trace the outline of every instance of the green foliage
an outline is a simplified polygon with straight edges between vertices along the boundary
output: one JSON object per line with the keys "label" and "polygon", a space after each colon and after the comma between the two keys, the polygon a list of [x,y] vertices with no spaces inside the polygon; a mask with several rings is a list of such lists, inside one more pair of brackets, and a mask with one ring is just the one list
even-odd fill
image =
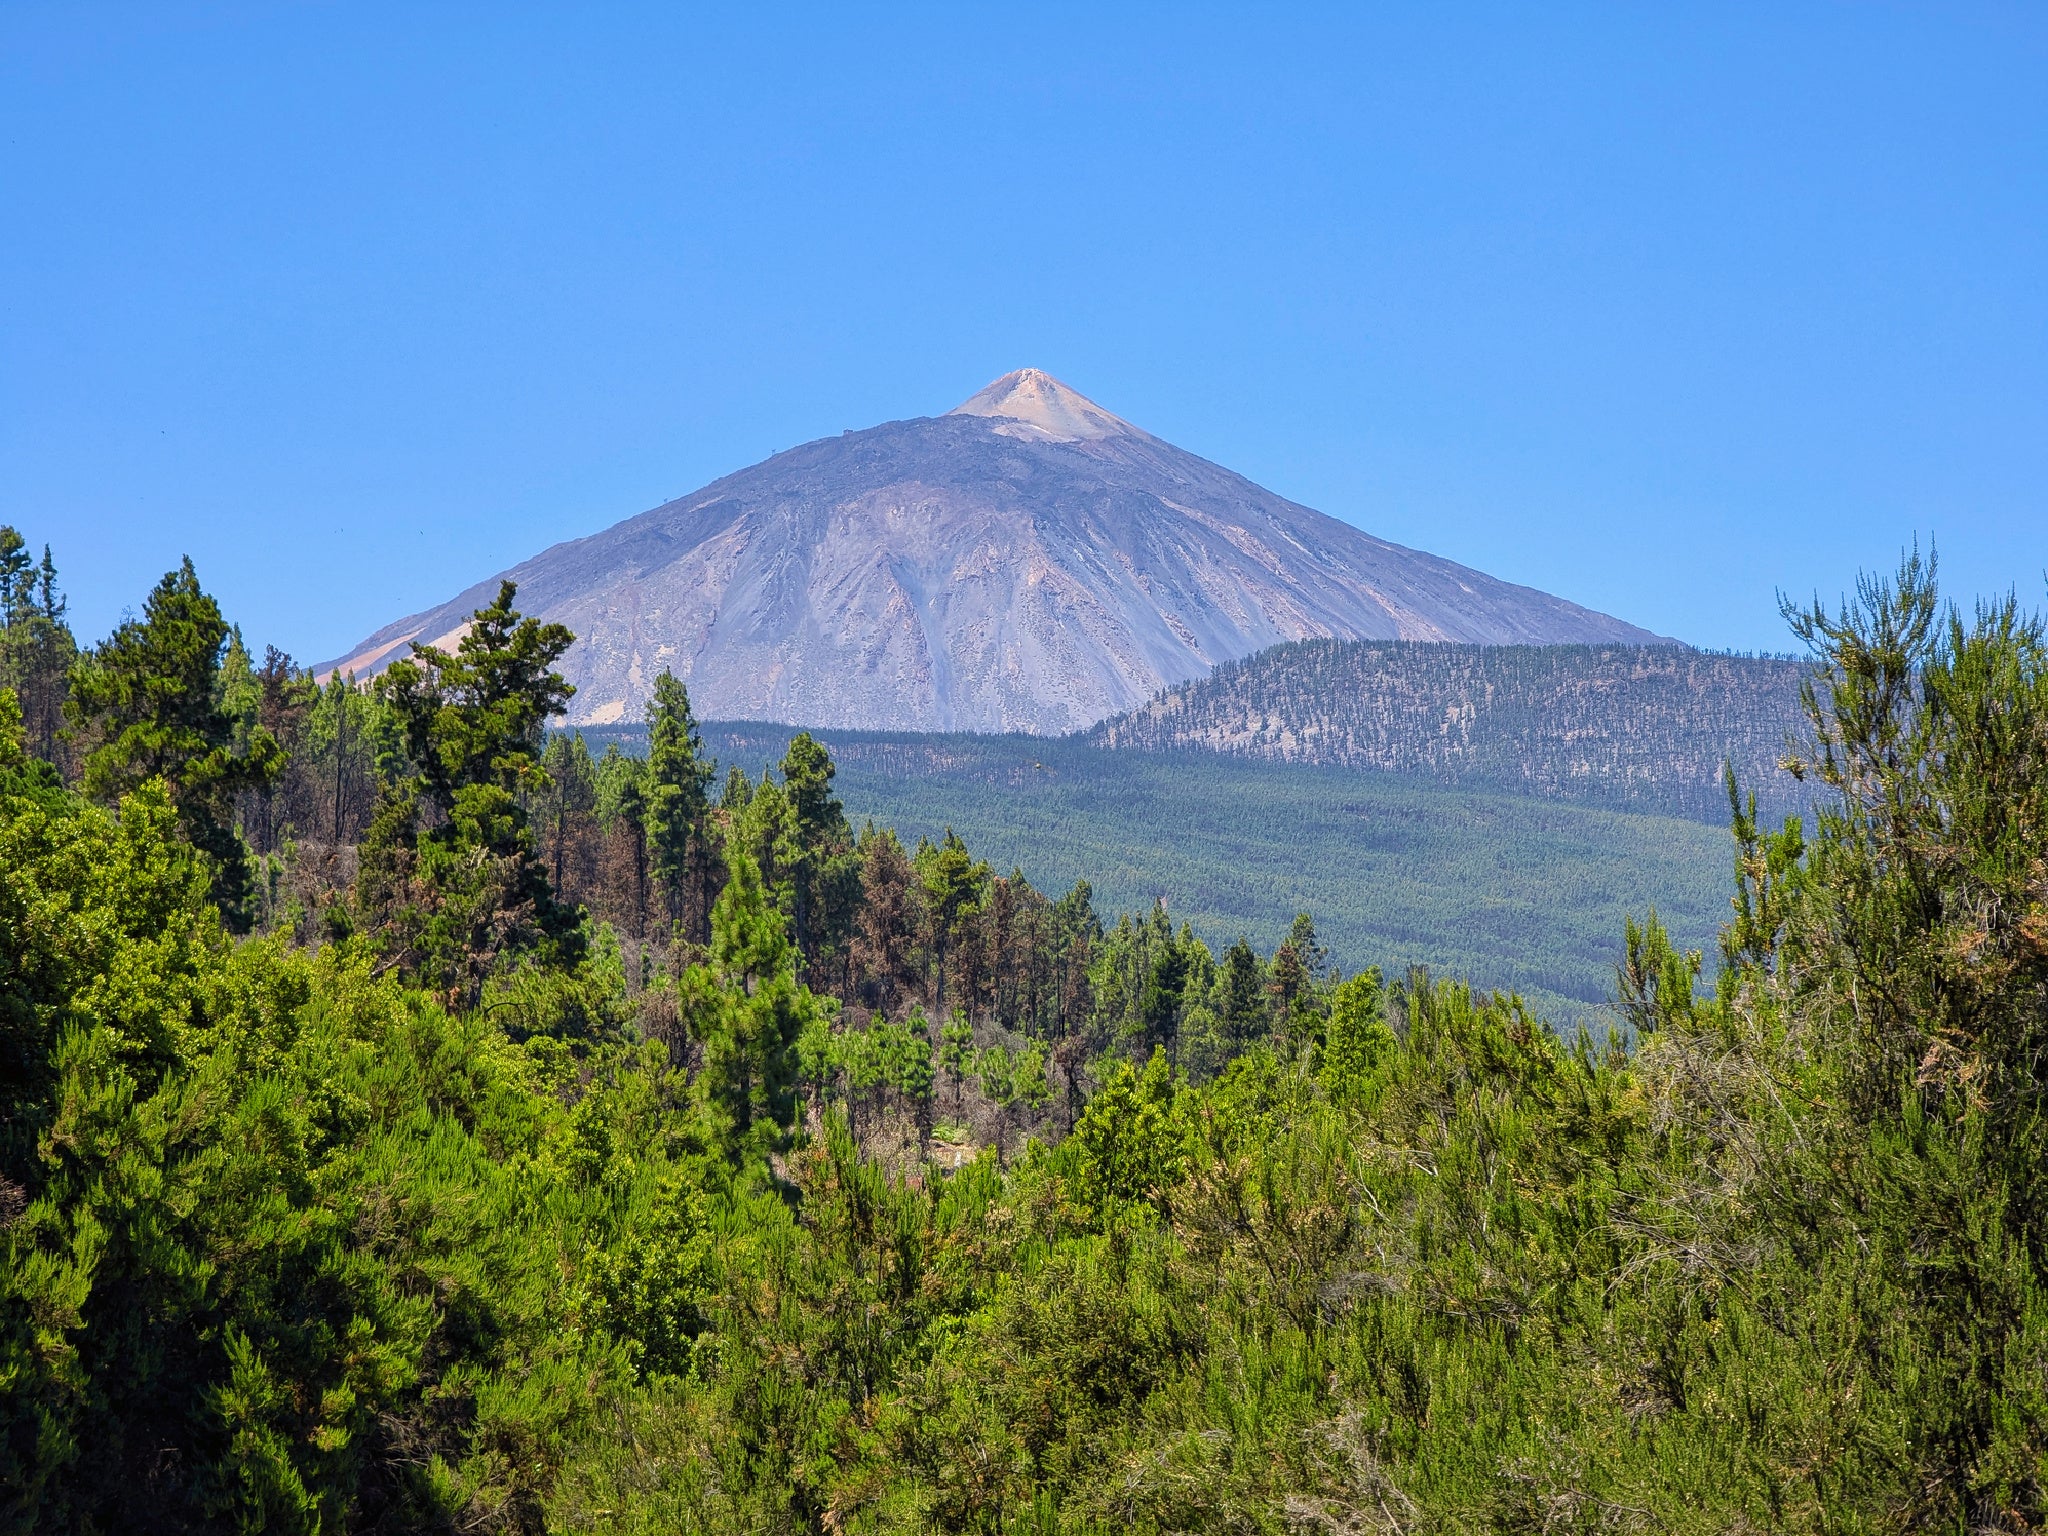
{"label": "green foliage", "polygon": [[[1771,830],[1735,801],[1736,894],[1713,979],[1655,915],[1626,926],[1617,978],[1629,1032],[1561,1040],[1521,1000],[1427,974],[1336,976],[1306,920],[1221,958],[1160,907],[1102,933],[1085,890],[1052,904],[948,845],[862,835],[862,907],[847,974],[925,978],[942,934],[957,1017],[819,999],[754,847],[789,872],[834,839],[802,754],[708,817],[728,864],[701,962],[635,993],[624,942],[598,924],[579,964],[493,967],[472,1009],[410,984],[373,945],[231,938],[163,780],[95,806],[28,754],[11,694],[0,700],[0,1528],[26,1531],[443,1529],[685,1532],[2030,1531],[2048,1523],[2048,1162],[2040,1111],[2048,1026],[2048,636],[2008,603],[1965,619],[1938,608],[1929,571],[1913,560],[1840,611],[1795,614],[1820,663],[1799,770],[1823,791],[1814,819]],[[1028,956],[1055,953],[1074,945],[1093,985],[1042,1013]],[[635,771],[609,757],[592,772],[595,814],[618,830]],[[925,1156],[941,1071],[962,1103],[939,1162]],[[1008,1134],[1050,1105],[1057,1077],[1070,1095],[1071,1133]],[[872,1156],[884,1120],[918,1132],[907,1155]],[[1074,1027],[1008,1031],[997,1008]],[[260,708],[265,667],[229,680]],[[640,1033],[662,1002],[686,1027]],[[550,794],[513,763],[519,796]]]}
{"label": "green foliage", "polygon": [[1139,1010],[1141,1053],[1148,1054],[1154,1049],[1169,1051],[1177,1044],[1189,968],[1188,946],[1177,942],[1160,945],[1147,970]]}
{"label": "green foliage", "polygon": [[692,895],[702,891],[703,871],[708,861],[706,820],[715,764],[705,756],[685,686],[666,669],[658,676],[647,709],[649,751],[644,764],[644,822],[649,869],[672,923],[685,921],[689,914]]}
{"label": "green foliage", "polygon": [[709,1213],[701,1186],[678,1172],[653,1189],[644,1209],[632,1211],[621,1224],[624,1235],[610,1247],[593,1242],[584,1259],[584,1318],[624,1342],[643,1377],[684,1377],[691,1368],[695,1340],[702,1332],[711,1302],[713,1247]]}
{"label": "green foliage", "polygon": [[1243,1049],[1263,1038],[1270,1030],[1271,1022],[1265,973],[1260,961],[1248,942],[1241,936],[1226,952],[1217,1012],[1224,1038],[1232,1048]]}
{"label": "green foliage", "polygon": [[22,535],[10,526],[0,525],[0,686],[14,691],[22,714],[26,751],[52,764],[58,760],[68,680],[77,652],[74,636],[65,621],[67,605],[56,589],[56,573],[49,547],[45,544],[39,565],[32,560]]}
{"label": "green foliage", "polygon": [[[1973,628],[1886,640],[1885,617],[1913,605],[1910,579],[1821,640],[1844,696],[1817,700],[1812,768],[1840,797],[1810,835],[1737,816],[1738,898],[1714,989],[1654,918],[1627,935],[1621,980],[1643,1055],[1560,1042],[1518,1002],[1416,974],[1390,990],[1372,972],[1324,988],[1306,930],[1281,945],[1322,1023],[1291,1055],[1253,1047],[1205,1088],[1177,1086],[1165,1057],[1102,1065],[1102,1084],[1065,1143],[1023,1159],[992,1198],[965,1173],[939,1197],[806,1167],[798,1187],[837,1212],[857,1189],[866,1248],[799,1217],[799,1252],[747,1272],[779,1295],[822,1296],[813,1275],[838,1274],[843,1300],[779,1307],[775,1343],[749,1346],[809,1389],[786,1397],[706,1387],[702,1410],[658,1412],[663,1464],[706,1468],[701,1484],[626,1453],[643,1508],[694,1487],[704,1529],[791,1518],[837,1529],[1816,1530],[2027,1529],[2041,1521],[2042,1247],[2031,1077],[2043,997],[2041,927],[2045,659],[2026,626],[1990,612]],[[1107,936],[1099,991],[1133,1010],[1171,934],[1149,918]],[[749,1479],[735,1472],[748,1445],[808,1448]],[[1255,971],[1248,951],[1218,967],[1217,995]],[[817,1321],[824,1310],[862,1325],[841,1335]]]}
{"label": "green foliage", "polygon": [[453,653],[415,644],[409,657],[390,666],[379,685],[397,720],[407,764],[421,794],[446,814],[451,814],[464,791],[492,788],[507,796],[536,781],[544,723],[564,706],[574,690],[551,668],[575,638],[565,627],[523,619],[512,606],[517,588],[504,581],[494,602],[474,613]]}
{"label": "green foliage", "polygon": [[588,884],[588,874],[576,866],[587,861],[599,800],[598,770],[581,735],[567,734],[551,737],[542,753],[540,766],[544,779],[530,797],[529,810],[549,872],[552,889],[560,893],[581,875],[580,883]]}
{"label": "green foliage", "polygon": [[1141,1073],[1125,1061],[1116,1064],[1076,1125],[1069,1141],[1072,1195],[1079,1209],[1098,1227],[1107,1227],[1130,1209],[1163,1200],[1182,1172],[1183,1134],[1175,1116],[1175,1084],[1163,1050],[1154,1053]]}
{"label": "green foliage", "polygon": [[1394,1048],[1395,1038],[1387,1021],[1383,980],[1376,967],[1342,982],[1332,990],[1327,1028],[1318,1070],[1324,1092],[1333,1104],[1346,1107],[1362,1107],[1377,1078],[1380,1063]]}
{"label": "green foliage", "polygon": [[940,984],[935,1006],[943,1008],[947,955],[957,943],[963,924],[980,910],[988,894],[991,875],[988,863],[974,860],[957,834],[948,826],[940,843],[921,842],[913,861],[923,888],[930,919],[931,942],[937,958],[937,973]]}
{"label": "green foliage", "polygon": [[921,1009],[914,1009],[900,1029],[899,1042],[892,1053],[889,1074],[891,1084],[923,1125],[928,1124],[936,1083],[929,1022]]}
{"label": "green foliage", "polygon": [[477,611],[453,654],[418,645],[379,680],[379,695],[393,722],[396,748],[362,852],[358,896],[364,931],[409,976],[473,1006],[488,977],[529,953],[544,965],[574,966],[583,944],[576,914],[558,902],[539,858],[523,795],[548,784],[540,765],[545,720],[559,711],[573,690],[551,667],[574,639],[566,628],[521,618],[512,605],[516,589],[506,581],[493,604]]}
{"label": "green foliage", "polygon": [[849,939],[856,919],[861,890],[861,859],[853,844],[843,807],[831,789],[836,768],[828,752],[807,733],[798,733],[779,764],[788,810],[787,850],[781,861],[789,873],[792,890],[791,908],[796,941],[809,963],[821,970],[829,968]]}
{"label": "green foliage", "polygon": [[[1617,968],[1617,996],[1624,1019],[1636,1036],[1646,1035],[1666,1019],[1693,1017],[1695,986],[1704,959],[1698,950],[1682,955],[1674,949],[1654,907],[1640,926],[1632,916],[1626,920],[1624,932],[1624,959]],[[1787,830],[1796,843],[1798,831],[1796,821]]]}
{"label": "green foliage", "polygon": [[167,784],[183,836],[208,859],[216,902],[231,927],[245,930],[251,919],[252,880],[248,852],[234,821],[234,799],[243,789],[266,784],[282,771],[284,757],[270,733],[259,725],[238,742],[237,721],[220,696],[229,631],[216,602],[202,591],[189,559],[161,580],[145,602],[143,618],[126,622],[75,667],[67,710],[75,728],[91,745],[84,762],[85,793],[109,805],[155,778]]}
{"label": "green foliage", "polygon": [[[7,1220],[0,1232],[0,1523],[17,1530],[314,1530],[379,1526],[538,1529],[538,1499],[606,1394],[630,1381],[629,1354],[652,1358],[665,1337],[624,1308],[578,1320],[560,1283],[598,1249],[618,1275],[661,1275],[677,1266],[617,1240],[621,1228],[691,1167],[660,1115],[632,1108],[662,1096],[660,1072],[638,1062],[621,1078],[592,1057],[575,1113],[542,1087],[546,1075],[481,1017],[455,1020],[338,949],[310,958],[262,941],[230,945],[209,896],[207,865],[177,834],[177,815],[158,783],[144,783],[111,814],[66,795],[20,757],[18,727],[0,745],[0,967],[8,976],[3,1168]],[[598,1277],[593,1295],[665,1294],[652,1278],[614,1285]]]}
{"label": "green foliage", "polygon": [[758,1158],[779,1146],[795,1122],[799,1039],[822,1005],[797,978],[797,957],[783,915],[766,901],[759,869],[743,848],[730,850],[729,878],[712,914],[709,960],[686,971],[681,982],[685,1023],[704,1051],[697,1089],[719,1140],[736,1163]]}
{"label": "green foliage", "polygon": [[[1075,740],[818,732],[839,768],[835,783],[856,825],[866,818],[896,830],[910,848],[952,826],[977,857],[1005,870],[1016,863],[1040,890],[1063,891],[1085,880],[1097,911],[1143,915],[1163,892],[1175,924],[1188,920],[1220,961],[1239,935],[1270,956],[1300,910],[1313,911],[1320,940],[1346,971],[1380,963],[1391,977],[1414,963],[1523,995],[1560,1026],[1605,1027],[1624,918],[1654,904],[1677,945],[1709,951],[1726,908],[1726,833],[1701,823],[1378,774],[1210,754],[1110,751]],[[706,740],[722,759],[779,755],[792,733],[767,727],[705,725]],[[1762,782],[1764,804],[1785,802]]]}
{"label": "green foliage", "polygon": [[962,1011],[956,1010],[942,1029],[939,1054],[940,1064],[953,1082],[956,1109],[958,1105],[960,1090],[974,1046],[974,1030]]}

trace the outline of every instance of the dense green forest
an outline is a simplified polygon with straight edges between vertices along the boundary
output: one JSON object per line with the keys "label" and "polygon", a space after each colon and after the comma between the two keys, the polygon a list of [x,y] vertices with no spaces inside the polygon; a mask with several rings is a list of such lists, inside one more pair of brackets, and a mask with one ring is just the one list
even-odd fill
{"label": "dense green forest", "polygon": [[1212,949],[1157,909],[1105,926],[1081,886],[1053,899],[988,867],[956,836],[905,844],[845,818],[827,751],[799,733],[770,774],[714,777],[680,683],[659,685],[641,758],[549,735],[568,632],[520,618],[508,585],[450,655],[419,651],[367,688],[315,684],[275,652],[255,665],[187,563],[106,641],[76,653],[49,573],[13,542],[0,661],[0,1522],[17,1531],[2028,1531],[2048,1520],[2048,1203],[2041,1091],[2048,1054],[2048,636],[2013,605],[1947,612],[1917,558],[1843,607],[1791,615],[1819,663],[1799,767],[1817,810],[1774,829],[1737,804],[1732,914],[1709,962],[1648,914],[1625,925],[1615,991],[1628,1031],[1560,1039],[1519,1000],[1413,972],[1337,974],[1306,919],[1270,953]]}
{"label": "dense green forest", "polygon": [[[839,769],[835,785],[855,823],[870,818],[911,841],[954,829],[990,862],[1062,891],[1086,879],[1101,910],[1143,912],[1157,899],[1219,952],[1243,935],[1268,954],[1306,908],[1335,963],[1350,971],[1376,963],[1391,974],[1417,962],[1484,988],[1514,989],[1556,1025],[1606,1027],[1625,916],[1654,904],[1682,947],[1708,947],[1727,908],[1726,832],[1693,820],[1632,814],[1392,775],[1194,752],[1152,754],[1103,749],[1074,739],[817,731]],[[702,740],[717,759],[756,767],[778,761],[795,733],[791,727],[705,723]],[[585,730],[592,748],[645,753],[645,726]]]}
{"label": "dense green forest", "polygon": [[1097,725],[1085,738],[1101,746],[1152,751],[1198,749],[1272,761],[1377,770],[1720,823],[1727,812],[1726,763],[1771,816],[1806,809],[1807,796],[1777,767],[1804,723],[1799,694],[1808,666],[1795,660],[1699,652],[1683,646],[1490,646],[1407,642],[1310,640],[1283,645],[1217,667],[1209,676],[1167,690],[1145,706]]}

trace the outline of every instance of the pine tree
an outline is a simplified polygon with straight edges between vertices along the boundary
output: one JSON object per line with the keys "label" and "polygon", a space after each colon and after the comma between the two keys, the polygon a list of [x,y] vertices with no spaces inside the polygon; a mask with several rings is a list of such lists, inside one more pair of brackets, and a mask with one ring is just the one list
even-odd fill
{"label": "pine tree", "polygon": [[956,1009],[943,1027],[939,1052],[940,1064],[952,1079],[955,1111],[959,1110],[964,1080],[973,1051],[974,1035],[972,1027],[963,1011]]}
{"label": "pine tree", "polygon": [[829,754],[808,732],[800,732],[791,742],[780,765],[786,808],[781,860],[790,892],[795,938],[811,974],[841,950],[850,934],[859,897],[862,860],[853,846],[844,811],[831,786],[836,770]]}
{"label": "pine tree", "polygon": [[57,762],[70,671],[78,650],[65,620],[66,605],[55,586],[56,573],[47,544],[38,568],[31,562],[21,535],[14,528],[0,525],[0,685],[14,690],[21,710],[26,751],[45,762]]}
{"label": "pine tree", "polygon": [[1148,1058],[1154,1049],[1165,1050],[1171,1059],[1177,1044],[1180,1017],[1189,971],[1189,956],[1181,944],[1170,942],[1159,949],[1148,972],[1140,1008],[1142,1031],[1140,1040],[1141,1054]]}
{"label": "pine tree", "polygon": [[820,1003],[797,978],[797,955],[781,913],[767,900],[759,869],[743,848],[728,849],[728,880],[713,909],[709,958],[685,972],[681,989],[686,1023],[704,1051],[696,1088],[719,1141],[736,1162],[762,1157],[779,1146],[795,1119],[799,1066],[797,1044],[806,1027],[818,1017]]}
{"label": "pine tree", "polygon": [[1328,951],[1319,944],[1311,917],[1306,913],[1297,913],[1287,939],[1277,948],[1270,967],[1269,992],[1273,1000],[1273,1028],[1291,1055],[1312,1046],[1320,1036],[1323,1014],[1322,990],[1329,973]]}
{"label": "pine tree", "polygon": [[552,667],[574,639],[565,627],[522,618],[513,606],[516,587],[505,581],[494,603],[478,611],[454,654],[418,645],[379,680],[379,694],[395,723],[399,749],[362,853],[359,904],[385,947],[405,971],[473,1006],[487,977],[517,955],[530,953],[550,965],[573,966],[584,954],[579,912],[558,901],[539,857],[522,797],[546,783],[539,763],[545,726],[575,691]]}
{"label": "pine tree", "polygon": [[687,936],[701,942],[709,905],[705,897],[709,872],[707,825],[710,788],[715,776],[715,764],[705,756],[686,687],[666,669],[658,677],[646,713],[650,746],[646,762],[646,831],[649,871],[669,922],[682,925]]}
{"label": "pine tree", "polygon": [[1386,1020],[1384,985],[1380,971],[1375,967],[1341,982],[1331,994],[1329,1019],[1318,1074],[1331,1101],[1341,1105],[1361,1108],[1366,1102],[1378,1065],[1395,1046],[1395,1038]]}
{"label": "pine tree", "polygon": [[1241,936],[1228,950],[1221,970],[1219,1013],[1224,1035],[1234,1052],[1243,1050],[1265,1037],[1269,1031],[1271,1019],[1264,972],[1256,953]]}
{"label": "pine tree", "polygon": [[921,1008],[914,1007],[900,1028],[890,1069],[891,1081],[918,1128],[920,1140],[919,1153],[921,1159],[932,1130],[932,1112],[936,1079],[929,1019]]}
{"label": "pine tree", "polygon": [[201,589],[190,559],[164,577],[146,600],[143,618],[126,622],[75,667],[68,709],[76,734],[94,743],[84,762],[84,789],[93,798],[110,805],[157,777],[168,784],[182,834],[210,861],[215,900],[230,927],[247,929],[253,885],[248,851],[235,825],[234,806],[239,793],[270,784],[284,768],[284,753],[261,725],[243,731],[219,697],[230,632],[215,600]]}
{"label": "pine tree", "polygon": [[739,764],[734,763],[729,770],[720,795],[720,808],[730,816],[736,816],[747,808],[753,794],[753,786],[746,772]]}
{"label": "pine tree", "polygon": [[940,844],[921,843],[916,862],[926,901],[934,962],[934,1011],[944,1012],[948,961],[954,950],[965,920],[978,910],[991,878],[988,864],[973,860],[961,838],[948,826]]}
{"label": "pine tree", "polygon": [[898,1007],[904,992],[917,980],[916,952],[919,905],[917,873],[913,863],[892,831],[878,830],[870,823],[863,831],[857,846],[860,863],[859,919],[854,940],[854,962],[861,976],[860,998],[866,1005],[888,1011]]}
{"label": "pine tree", "polygon": [[646,936],[649,899],[649,875],[646,828],[646,760],[623,753],[615,741],[608,746],[596,769],[596,812],[605,843],[603,880],[613,919],[638,938]]}
{"label": "pine tree", "polygon": [[541,766],[547,784],[535,798],[553,887],[559,897],[590,889],[594,872],[586,867],[598,798],[596,766],[581,732],[562,732],[551,737],[541,759]]}

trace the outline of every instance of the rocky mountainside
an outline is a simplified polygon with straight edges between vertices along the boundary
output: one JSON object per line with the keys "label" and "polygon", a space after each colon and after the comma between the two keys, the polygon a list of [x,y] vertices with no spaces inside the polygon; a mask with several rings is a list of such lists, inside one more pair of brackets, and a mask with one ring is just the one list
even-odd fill
{"label": "rocky mountainside", "polygon": [[1793,660],[1710,654],[1673,646],[1474,646],[1317,641],[1288,644],[1220,667],[1211,676],[1172,688],[1138,709],[1099,723],[1086,737],[1093,746],[1150,751],[1201,750],[1273,761],[1391,772],[1452,783],[1725,822],[1728,810],[1722,766],[1733,765],[1739,785],[1774,815],[1803,807],[1808,793],[1779,767],[1789,741],[1806,733],[1799,687],[1812,668]]}
{"label": "rocky mountainside", "polygon": [[[1062,732],[1088,726],[1230,659],[1308,636],[1518,644],[1657,641],[1628,623],[1361,532],[1147,434],[1035,369],[1010,373],[944,416],[897,421],[794,448],[592,536],[556,545],[511,570],[522,612],[566,624],[580,637],[563,668],[578,688],[570,718],[581,725],[637,719],[657,675],[666,667],[687,683],[699,716],[867,729]],[[367,674],[405,653],[406,643],[453,644],[468,614],[496,593],[496,575],[435,608],[388,625],[324,669]]]}

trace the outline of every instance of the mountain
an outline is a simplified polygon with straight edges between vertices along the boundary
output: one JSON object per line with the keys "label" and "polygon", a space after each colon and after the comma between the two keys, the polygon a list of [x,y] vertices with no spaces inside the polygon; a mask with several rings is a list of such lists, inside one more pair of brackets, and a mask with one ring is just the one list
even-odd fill
{"label": "mountain", "polygon": [[1269,761],[1394,772],[1451,783],[1724,822],[1728,811],[1722,768],[1731,763],[1740,787],[1758,794],[1760,807],[1778,814],[1804,805],[1806,792],[1779,767],[1788,742],[1806,730],[1799,689],[1812,668],[1792,660],[1710,654],[1676,646],[1474,646],[1317,640],[1285,645],[1219,667],[1209,677],[1171,688],[1140,708],[1097,724],[1085,739],[1098,747],[1159,752],[1194,749]]}
{"label": "mountain", "polygon": [[[1368,535],[1149,435],[1036,369],[1008,374],[943,416],[899,421],[802,445],[589,537],[558,544],[511,570],[522,612],[568,625],[580,638],[562,668],[578,689],[570,720],[587,725],[635,719],[664,667],[686,681],[699,716],[877,729],[1067,732],[1137,705],[1164,688],[1280,642],[1317,636],[1487,643],[1655,642],[1659,637],[1600,613]],[[453,645],[471,612],[495,595],[496,575],[434,609],[391,623],[321,670],[367,674],[404,654],[407,642]]]}

